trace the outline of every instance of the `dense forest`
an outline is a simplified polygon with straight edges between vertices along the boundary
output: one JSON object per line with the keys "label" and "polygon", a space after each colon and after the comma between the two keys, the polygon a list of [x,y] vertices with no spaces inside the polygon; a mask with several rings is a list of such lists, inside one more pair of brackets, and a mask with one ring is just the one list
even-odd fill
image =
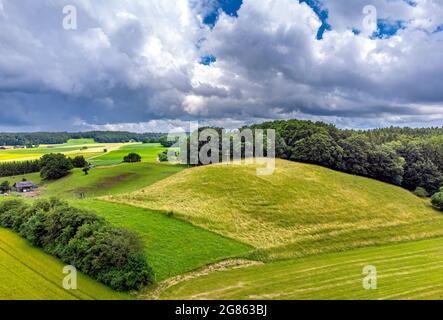
{"label": "dense forest", "polygon": [[16,133],[0,133],[0,146],[28,146],[44,144],[61,144],[66,142],[70,139],[93,139],[99,143],[121,143],[130,141],[156,143],[165,134],[157,133],[142,133],[142,134],[126,132],[102,131],[92,131],[90,132],[79,132],[75,133],[61,132],[57,133],[53,132]]}
{"label": "dense forest", "polygon": [[443,128],[423,128],[419,129],[394,127],[364,131],[350,130],[341,130],[333,125],[317,122],[294,120],[268,122],[251,126],[252,129],[276,129],[276,153],[277,157],[290,160],[316,164],[340,171],[372,178],[403,187],[420,195],[432,195],[438,191],[443,182]]}

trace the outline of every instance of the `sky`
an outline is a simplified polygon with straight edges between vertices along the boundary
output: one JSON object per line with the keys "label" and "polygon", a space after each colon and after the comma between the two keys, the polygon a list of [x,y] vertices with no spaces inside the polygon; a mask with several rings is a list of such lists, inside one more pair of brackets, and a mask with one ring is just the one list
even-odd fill
{"label": "sky", "polygon": [[247,124],[277,119],[305,119],[333,123],[339,127],[363,129],[390,126],[443,126],[443,1],[439,0],[117,0],[0,0],[0,131],[56,131],[123,130],[142,132],[152,131],[187,130],[189,121],[197,121],[201,124],[234,128]]}

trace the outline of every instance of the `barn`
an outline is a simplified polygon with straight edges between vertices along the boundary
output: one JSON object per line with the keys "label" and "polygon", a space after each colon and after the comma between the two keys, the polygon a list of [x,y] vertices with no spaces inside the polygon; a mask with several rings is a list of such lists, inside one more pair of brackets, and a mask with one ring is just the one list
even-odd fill
{"label": "barn", "polygon": [[24,182],[18,182],[14,184],[14,188],[17,192],[24,193],[32,191],[38,187],[35,184],[30,181],[26,181]]}

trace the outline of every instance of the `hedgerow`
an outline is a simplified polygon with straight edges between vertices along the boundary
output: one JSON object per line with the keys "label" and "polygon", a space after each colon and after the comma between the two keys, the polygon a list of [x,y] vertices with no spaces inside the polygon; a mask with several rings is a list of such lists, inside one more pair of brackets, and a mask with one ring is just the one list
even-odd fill
{"label": "hedgerow", "polygon": [[66,263],[74,266],[80,271],[107,285],[116,290],[123,291],[135,290],[154,282],[154,274],[145,257],[142,244],[138,236],[131,231],[114,227],[103,219],[90,212],[72,207],[66,203],[57,199],[39,200],[30,205],[21,200],[13,199],[0,203],[0,226],[11,229],[17,232],[36,246],[42,248],[48,253],[57,257]]}

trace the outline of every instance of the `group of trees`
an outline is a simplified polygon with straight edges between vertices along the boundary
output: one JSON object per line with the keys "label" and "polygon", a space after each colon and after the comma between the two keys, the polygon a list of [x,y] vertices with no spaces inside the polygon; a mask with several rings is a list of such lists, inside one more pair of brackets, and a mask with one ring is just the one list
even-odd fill
{"label": "group of trees", "polygon": [[20,161],[8,162],[0,163],[0,177],[4,177],[11,176],[21,175],[38,172],[40,171],[41,165],[40,160],[35,160],[31,161]]}
{"label": "group of trees", "polygon": [[132,141],[139,142],[143,142],[158,143],[164,134],[160,133],[140,133],[142,134],[126,132],[102,131],[92,131],[90,132],[80,132],[76,133],[60,132],[56,133],[52,132],[20,133],[0,133],[0,146],[33,146],[43,144],[61,144],[66,142],[70,139],[93,139],[99,143],[120,143]]}
{"label": "group of trees", "polygon": [[41,157],[40,163],[41,165],[40,175],[43,180],[56,180],[61,178],[67,176],[74,167],[72,161],[63,154],[48,154]]}
{"label": "group of trees", "polygon": [[87,175],[90,168],[88,163],[82,155],[71,159],[62,154],[48,154],[43,156],[40,160],[24,161],[19,161],[0,163],[0,177],[4,177],[22,175],[32,173],[40,172],[41,176],[44,180],[53,180],[61,178],[69,174],[73,168],[83,168],[83,170]]}
{"label": "group of trees", "polygon": [[123,162],[130,163],[134,163],[141,162],[142,158],[139,154],[135,153],[130,153],[123,158]]}
{"label": "group of trees", "polygon": [[154,278],[153,272],[146,259],[142,243],[136,234],[131,231],[114,227],[103,219],[90,212],[71,207],[66,203],[56,199],[44,200],[38,200],[32,206],[20,200],[15,199],[0,203],[0,226],[12,229],[28,240],[34,245],[42,248],[48,253],[57,257],[66,263],[74,266],[80,271],[107,285],[116,290],[123,291],[135,290],[153,282]]}
{"label": "group of trees", "polygon": [[291,120],[270,122],[249,127],[255,129],[276,129],[276,156],[285,159],[316,164],[337,170],[357,175],[365,176],[400,186],[412,191],[425,190],[428,196],[437,192],[443,183],[443,134],[443,129],[434,128],[428,129],[410,129],[388,128],[369,131],[341,130],[332,125],[319,122]]}

